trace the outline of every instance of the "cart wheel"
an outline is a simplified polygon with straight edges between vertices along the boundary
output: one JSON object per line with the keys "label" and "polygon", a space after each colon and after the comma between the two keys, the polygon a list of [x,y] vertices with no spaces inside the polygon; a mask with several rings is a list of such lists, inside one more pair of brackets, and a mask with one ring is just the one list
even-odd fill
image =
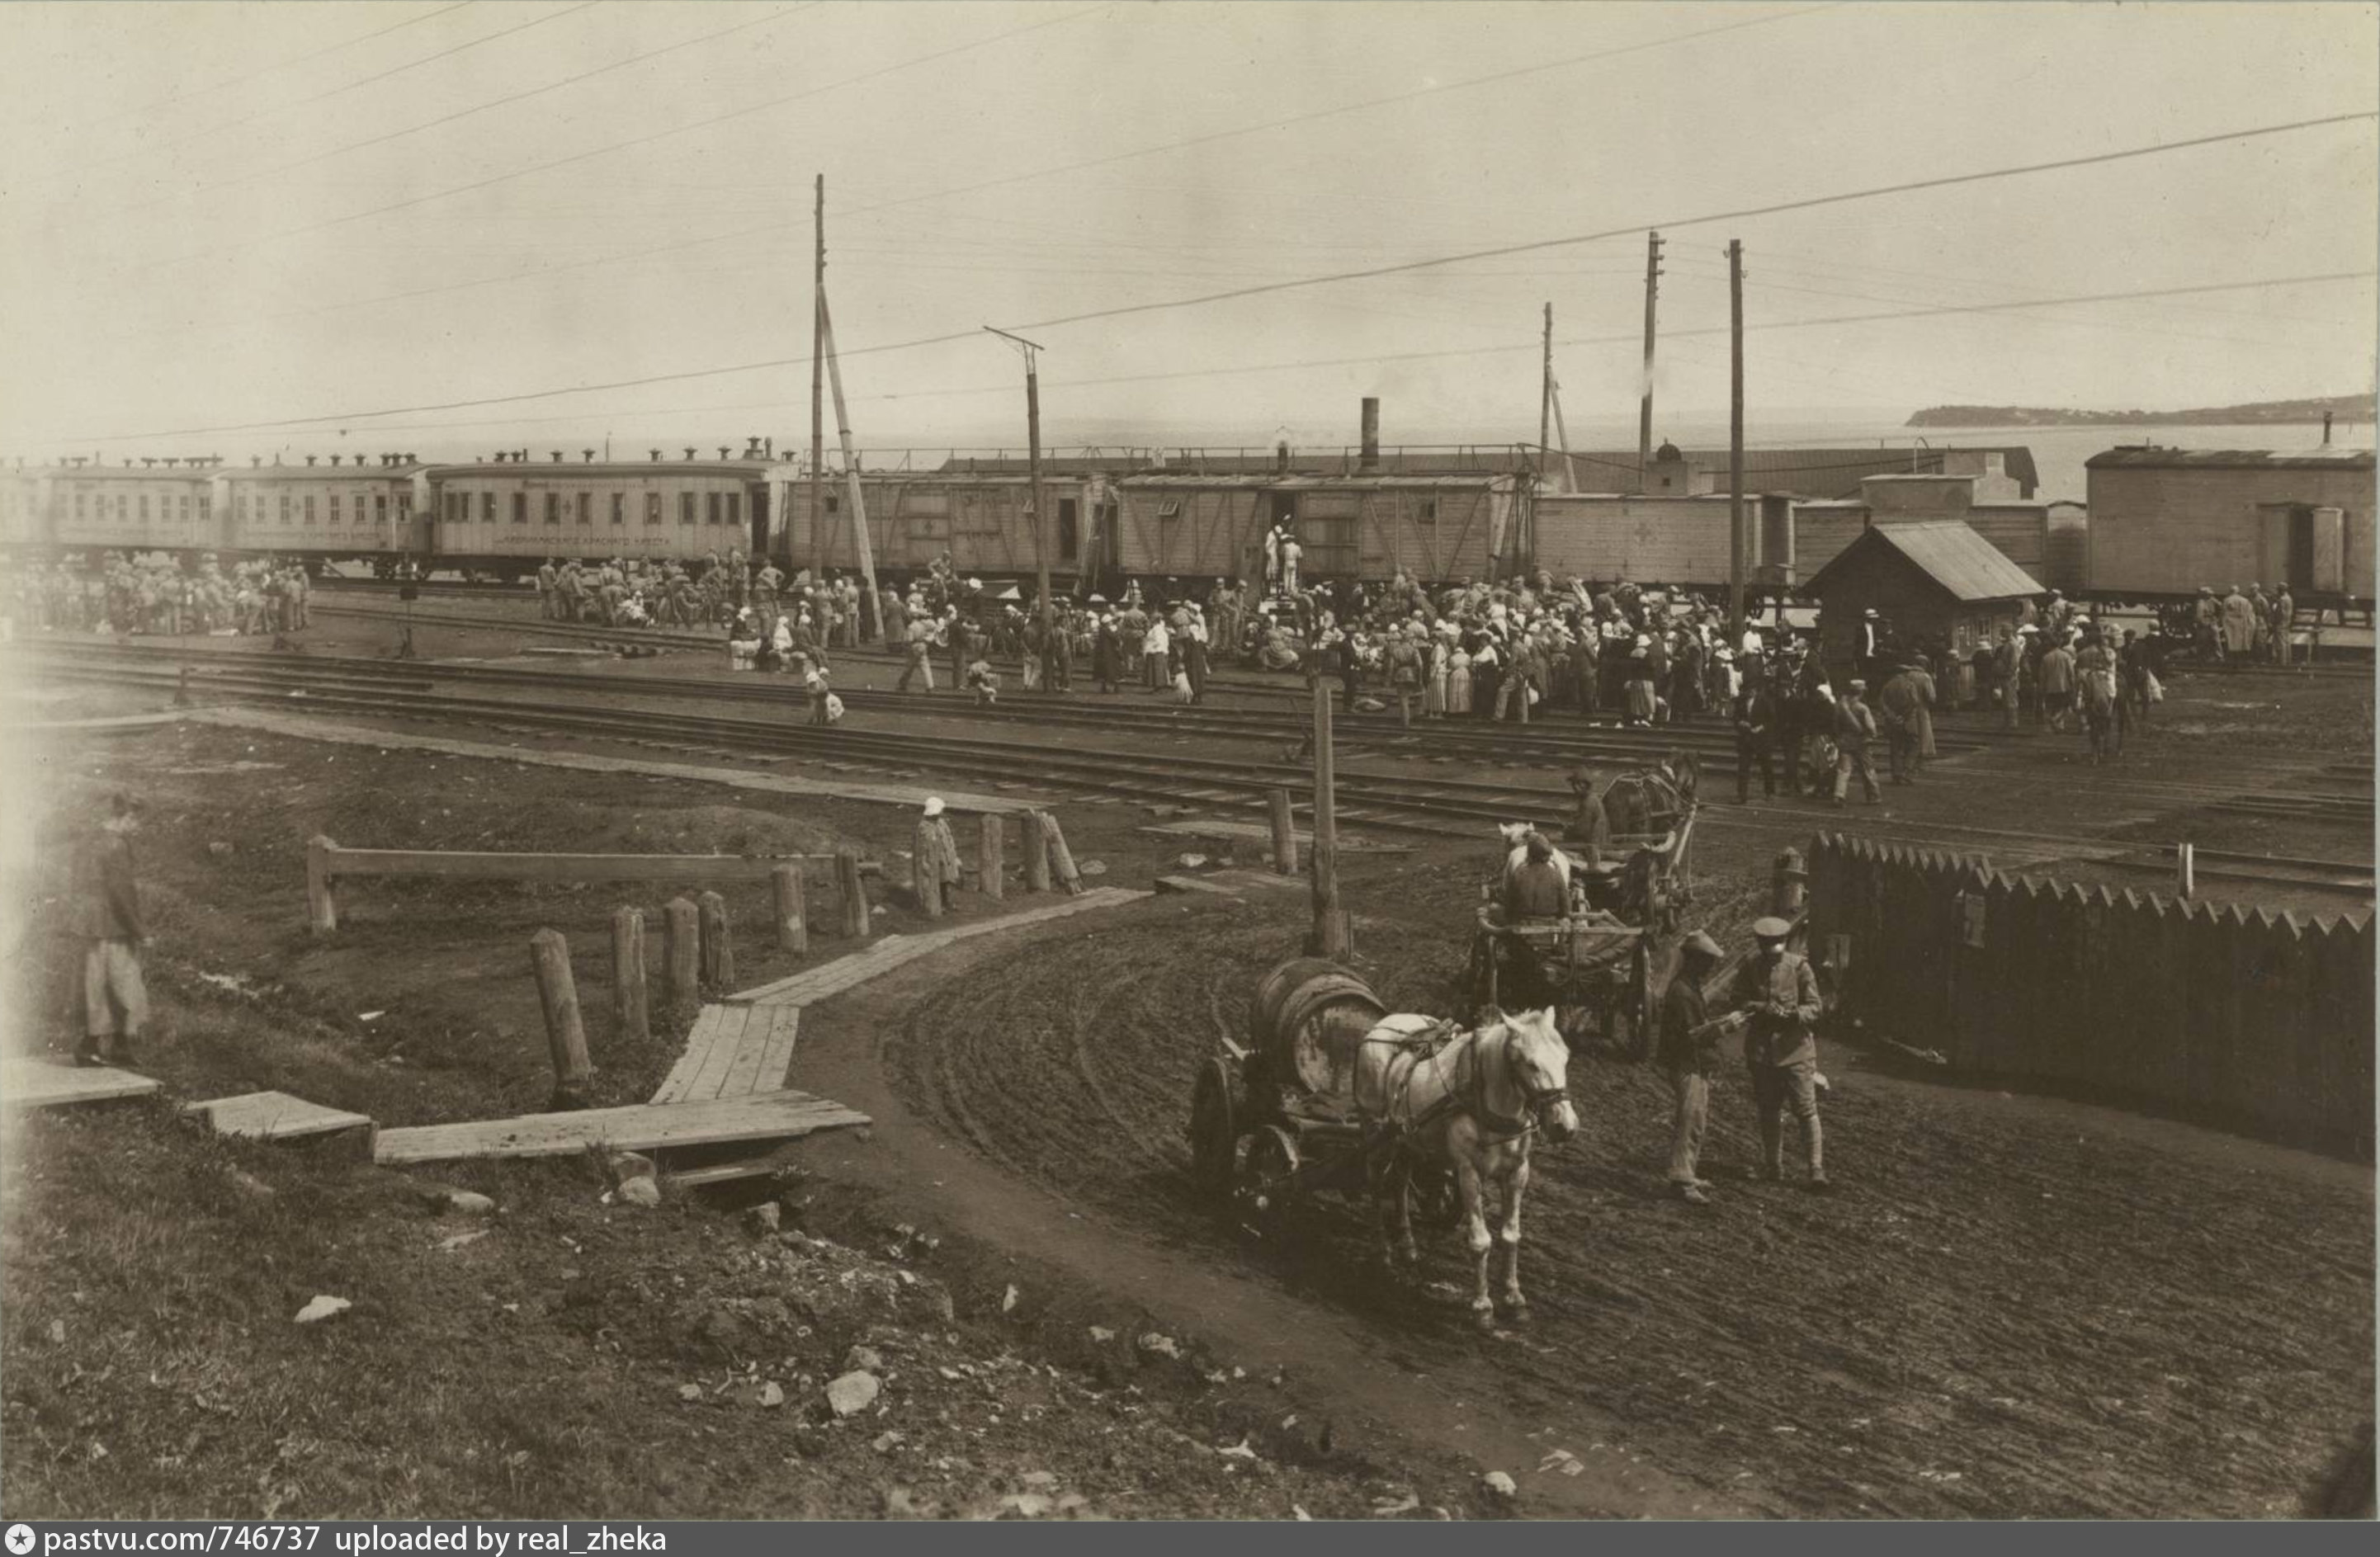
{"label": "cart wheel", "polygon": [[1638,938],[1633,950],[1622,999],[1630,1013],[1627,1055],[1633,1061],[1644,1062],[1651,1054],[1653,1029],[1658,1009],[1654,990],[1649,936]]}
{"label": "cart wheel", "polygon": [[1258,1125],[1249,1136],[1237,1170],[1237,1197],[1245,1211],[1255,1218],[1260,1230],[1275,1226],[1285,1212],[1300,1162],[1296,1142],[1291,1132],[1276,1125]]}
{"label": "cart wheel", "polygon": [[1231,1187],[1234,1164],[1234,1153],[1245,1109],[1227,1062],[1218,1056],[1200,1067],[1194,1089],[1187,1131],[1191,1150],[1193,1178],[1201,1187],[1218,1196],[1227,1193]]}

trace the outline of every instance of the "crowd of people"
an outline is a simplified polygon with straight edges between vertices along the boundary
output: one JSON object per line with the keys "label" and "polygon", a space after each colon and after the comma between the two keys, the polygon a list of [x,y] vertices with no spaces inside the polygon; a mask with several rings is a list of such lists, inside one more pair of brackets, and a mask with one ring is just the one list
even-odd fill
{"label": "crowd of people", "polygon": [[228,633],[254,635],[294,631],[308,626],[310,586],[303,567],[292,563],[250,558],[225,569],[212,553],[203,554],[191,571],[163,553],[133,556],[109,550],[92,569],[82,556],[70,556],[55,563],[32,562],[11,570],[8,590],[14,620],[21,628],[170,637]]}

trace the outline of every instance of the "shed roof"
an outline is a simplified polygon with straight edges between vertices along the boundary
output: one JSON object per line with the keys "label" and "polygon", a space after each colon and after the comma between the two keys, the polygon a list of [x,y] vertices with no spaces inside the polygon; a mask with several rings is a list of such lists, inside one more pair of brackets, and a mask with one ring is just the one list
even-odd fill
{"label": "shed roof", "polygon": [[1962,520],[1938,519],[1894,522],[1870,526],[1815,575],[1807,587],[1822,594],[1825,582],[1856,554],[1876,546],[1888,547],[1900,554],[1957,600],[1968,602],[2024,597],[2043,593],[2045,588]]}
{"label": "shed roof", "polygon": [[2147,445],[2121,446],[2095,455],[2086,461],[2086,468],[2154,468],[2374,469],[2374,450],[2330,448],[2292,451],[2248,450],[2195,450]]}

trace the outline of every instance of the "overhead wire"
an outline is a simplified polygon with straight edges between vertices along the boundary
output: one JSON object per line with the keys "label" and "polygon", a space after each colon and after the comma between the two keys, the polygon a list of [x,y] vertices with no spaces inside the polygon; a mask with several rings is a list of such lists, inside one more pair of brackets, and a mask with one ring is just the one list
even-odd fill
{"label": "overhead wire", "polygon": [[[80,434],[64,442],[116,442],[317,426],[522,402],[575,394],[592,394],[808,365],[811,359],[806,353],[729,366],[648,375],[598,383],[362,411],[107,435]],[[1941,305],[1899,310],[1746,323],[1746,333],[1813,328],[1946,315],[1992,313],[2012,309],[2060,306],[2374,279],[2380,271],[2363,270],[2010,301]],[[1539,351],[1544,342],[1539,338],[1497,345],[1068,379],[1043,379],[1046,391],[1121,384]],[[949,389],[854,395],[863,401],[913,400],[1014,392],[1013,383]],[[907,342],[856,348],[840,353],[847,358],[978,338],[980,330],[965,330]],[[1557,347],[1640,344],[1638,334],[1558,338]],[[1663,340],[1724,334],[1728,325],[1663,331]]]}
{"label": "overhead wire", "polygon": [[982,38],[721,114],[584,151],[547,162],[216,248],[143,262],[118,274],[134,274],[190,261],[214,258],[481,190],[625,150],[703,129],[1058,26],[1111,7],[1105,0],[1062,16],[1042,19]]}

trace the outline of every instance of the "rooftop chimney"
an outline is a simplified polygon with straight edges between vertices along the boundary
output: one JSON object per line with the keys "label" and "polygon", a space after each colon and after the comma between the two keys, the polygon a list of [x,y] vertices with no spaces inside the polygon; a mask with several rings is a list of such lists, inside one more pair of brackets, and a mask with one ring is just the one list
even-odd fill
{"label": "rooftop chimney", "polygon": [[550,458],[552,463],[563,463],[565,452],[558,449],[550,451]]}
{"label": "rooftop chimney", "polygon": [[750,458],[759,456],[761,450],[761,439],[757,436],[748,436],[744,457]]}
{"label": "rooftop chimney", "polygon": [[717,454],[722,461],[725,461],[730,456],[730,445],[719,445]]}
{"label": "rooftop chimney", "polygon": [[661,462],[663,457],[663,451],[657,447],[650,450],[650,457],[654,462]]}
{"label": "rooftop chimney", "polygon": [[2332,441],[2332,432],[2334,413],[2326,410],[2323,417],[2323,445],[2329,446]]}
{"label": "rooftop chimney", "polygon": [[592,448],[582,449],[583,463],[590,464],[594,461],[596,453]]}
{"label": "rooftop chimney", "polygon": [[312,455],[306,456],[306,463],[310,468],[317,465],[317,456]]}
{"label": "rooftop chimney", "polygon": [[692,446],[686,446],[684,450],[684,458],[689,462],[695,459],[698,450]]}
{"label": "rooftop chimney", "polygon": [[762,443],[764,457],[773,459],[773,436],[763,437]]}
{"label": "rooftop chimney", "polygon": [[1378,469],[1379,463],[1379,399],[1375,396],[1365,396],[1361,404],[1361,455],[1359,469],[1369,472]]}
{"label": "rooftop chimney", "polygon": [[261,456],[251,456],[251,468],[261,468],[262,461]]}

